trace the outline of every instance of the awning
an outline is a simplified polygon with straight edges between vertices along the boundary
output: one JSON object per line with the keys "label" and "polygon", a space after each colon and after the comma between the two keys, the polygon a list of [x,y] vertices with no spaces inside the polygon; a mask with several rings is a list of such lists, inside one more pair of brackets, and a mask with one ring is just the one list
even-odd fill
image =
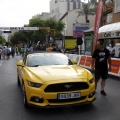
{"label": "awning", "polygon": [[114,23],[103,26],[99,28],[98,35],[98,39],[103,39],[108,38],[106,39],[111,38],[120,38],[120,22],[116,22],[118,23]]}
{"label": "awning", "polygon": [[94,32],[94,28],[93,27],[89,29],[84,31],[84,33],[90,32]]}

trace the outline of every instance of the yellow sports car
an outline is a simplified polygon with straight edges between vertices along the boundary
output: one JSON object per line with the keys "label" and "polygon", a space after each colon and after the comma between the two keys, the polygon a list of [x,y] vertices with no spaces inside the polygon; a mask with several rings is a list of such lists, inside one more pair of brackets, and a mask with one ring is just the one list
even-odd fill
{"label": "yellow sports car", "polygon": [[34,52],[26,54],[21,61],[17,62],[17,66],[18,84],[22,89],[24,101],[24,106],[27,107],[31,105],[42,107],[55,107],[80,104],[89,103],[93,102],[95,99],[95,83],[93,79],[93,76],[90,71],[87,70],[73,63],[72,62],[66,55],[62,53],[45,51],[46,52]]}

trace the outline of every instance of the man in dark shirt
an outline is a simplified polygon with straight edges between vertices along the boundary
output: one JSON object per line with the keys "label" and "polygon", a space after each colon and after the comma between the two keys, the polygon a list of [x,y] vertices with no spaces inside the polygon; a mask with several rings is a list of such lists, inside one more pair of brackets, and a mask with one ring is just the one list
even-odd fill
{"label": "man in dark shirt", "polygon": [[103,47],[103,42],[102,40],[98,40],[97,43],[97,48],[94,52],[92,56],[92,63],[91,67],[93,67],[90,69],[94,70],[95,67],[95,87],[97,87],[97,82],[98,82],[100,78],[102,78],[101,85],[101,94],[106,96],[107,95],[104,90],[106,82],[107,77],[108,75],[108,71],[111,71],[111,61],[110,54],[109,50]]}
{"label": "man in dark shirt", "polygon": [[52,51],[63,52],[58,48],[58,44],[52,44],[52,49],[53,47]]}
{"label": "man in dark shirt", "polygon": [[62,52],[60,48],[59,50],[58,44],[55,44],[56,48],[56,51],[61,52]]}
{"label": "man in dark shirt", "polygon": [[51,47],[53,48],[52,51],[57,51],[56,48],[55,44],[52,44]]}

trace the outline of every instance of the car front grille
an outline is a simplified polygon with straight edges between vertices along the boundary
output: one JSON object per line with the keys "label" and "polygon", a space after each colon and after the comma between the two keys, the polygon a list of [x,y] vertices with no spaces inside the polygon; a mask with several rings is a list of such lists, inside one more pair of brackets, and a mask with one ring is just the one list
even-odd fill
{"label": "car front grille", "polygon": [[56,84],[52,84],[47,86],[44,91],[47,92],[64,92],[73,91],[80,90],[84,90],[89,88],[89,85],[85,82],[72,82],[68,83],[64,83]]}

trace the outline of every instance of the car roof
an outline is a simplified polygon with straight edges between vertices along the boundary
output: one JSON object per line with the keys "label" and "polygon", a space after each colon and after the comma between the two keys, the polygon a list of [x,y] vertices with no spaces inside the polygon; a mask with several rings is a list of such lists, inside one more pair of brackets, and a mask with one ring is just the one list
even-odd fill
{"label": "car roof", "polygon": [[25,56],[29,55],[30,54],[43,53],[60,53],[64,54],[62,52],[56,51],[35,51],[31,52],[27,52]]}

